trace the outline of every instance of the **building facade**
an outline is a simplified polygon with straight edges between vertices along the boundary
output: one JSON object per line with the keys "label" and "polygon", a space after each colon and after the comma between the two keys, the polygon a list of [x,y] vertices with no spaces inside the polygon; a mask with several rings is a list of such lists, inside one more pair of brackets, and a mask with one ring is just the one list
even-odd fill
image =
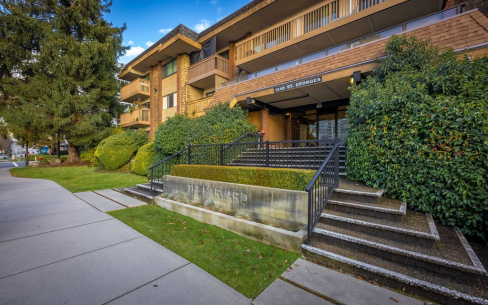
{"label": "building facade", "polygon": [[345,114],[349,103],[351,82],[358,81],[370,74],[377,64],[375,59],[386,56],[385,46],[389,36],[396,35],[414,35],[421,39],[431,39],[431,43],[442,50],[452,48],[457,51],[467,51],[470,56],[487,53],[488,43],[488,19],[477,8],[469,9],[466,5],[451,1],[433,0],[255,0],[198,34],[183,25],[178,26],[125,66],[118,78],[131,82],[120,90],[120,101],[134,103],[130,111],[121,116],[121,127],[146,128],[152,137],[159,124],[175,114],[187,112],[192,117],[204,115],[206,109],[218,103],[229,102],[231,107],[241,107],[249,110],[249,118],[264,135],[264,140],[273,141],[318,139],[339,137],[344,143],[348,126]]}

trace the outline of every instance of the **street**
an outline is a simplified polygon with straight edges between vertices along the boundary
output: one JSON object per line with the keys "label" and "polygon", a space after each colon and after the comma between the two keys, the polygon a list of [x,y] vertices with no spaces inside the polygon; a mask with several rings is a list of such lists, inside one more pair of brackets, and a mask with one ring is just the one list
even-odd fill
{"label": "street", "polygon": [[25,165],[25,161],[0,161],[0,168],[9,168],[20,167],[24,167]]}

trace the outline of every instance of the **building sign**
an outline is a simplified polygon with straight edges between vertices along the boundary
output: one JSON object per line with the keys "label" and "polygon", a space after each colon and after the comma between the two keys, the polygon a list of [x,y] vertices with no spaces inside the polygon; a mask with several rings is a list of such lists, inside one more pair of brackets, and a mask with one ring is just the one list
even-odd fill
{"label": "building sign", "polygon": [[187,192],[191,199],[196,195],[202,197],[203,199],[207,198],[228,200],[233,202],[235,201],[239,203],[248,203],[248,198],[247,193],[241,192],[234,190],[226,190],[226,189],[209,186],[205,186],[192,184],[188,184],[188,190]]}
{"label": "building sign", "polygon": [[319,77],[315,77],[300,81],[284,85],[280,86],[274,87],[274,93],[277,93],[283,91],[297,88],[313,84],[322,82],[322,78],[321,76]]}

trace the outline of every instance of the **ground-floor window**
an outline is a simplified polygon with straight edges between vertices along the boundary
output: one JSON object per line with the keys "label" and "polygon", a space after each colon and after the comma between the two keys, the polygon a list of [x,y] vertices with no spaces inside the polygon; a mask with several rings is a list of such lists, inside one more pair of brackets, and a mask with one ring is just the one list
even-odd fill
{"label": "ground-floor window", "polygon": [[306,111],[302,113],[292,113],[293,136],[293,140],[304,140],[327,139],[333,139],[338,137],[342,145],[346,142],[348,126],[348,122],[346,115],[347,105],[336,107]]}

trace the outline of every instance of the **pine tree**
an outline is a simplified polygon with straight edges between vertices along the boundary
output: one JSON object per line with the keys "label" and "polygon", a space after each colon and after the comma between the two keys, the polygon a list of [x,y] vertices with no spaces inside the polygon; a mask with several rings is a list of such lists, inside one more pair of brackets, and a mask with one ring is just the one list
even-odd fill
{"label": "pine tree", "polygon": [[127,50],[122,45],[122,34],[125,29],[125,25],[121,28],[115,27],[104,19],[103,14],[110,12],[111,1],[85,0],[34,0],[28,1],[2,0],[0,23],[3,27],[0,34],[0,113],[14,133],[28,140],[37,140],[43,136],[59,137],[67,140],[69,154],[67,162],[80,162],[79,148],[102,139],[106,129],[112,126],[113,117],[121,108],[116,97],[117,91],[116,75],[118,71],[117,60]]}

